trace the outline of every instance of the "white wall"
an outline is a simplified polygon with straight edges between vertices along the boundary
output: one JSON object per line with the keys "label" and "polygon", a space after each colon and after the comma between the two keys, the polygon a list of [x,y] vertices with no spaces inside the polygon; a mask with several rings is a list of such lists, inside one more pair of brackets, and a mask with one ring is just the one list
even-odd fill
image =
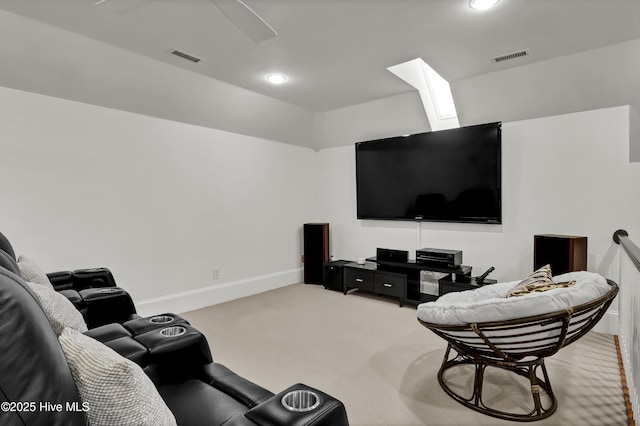
{"label": "white wall", "polygon": [[355,142],[399,135],[426,132],[431,130],[419,92],[408,85],[408,89],[406,93],[317,114],[315,133],[317,139],[316,144],[317,149],[347,145]]}
{"label": "white wall", "polygon": [[[614,230],[624,227],[634,239],[640,237],[640,194],[636,187],[640,177],[640,164],[629,162],[629,107],[621,107],[506,123],[503,127],[503,225],[487,225],[422,223],[420,234],[414,222],[356,221],[354,145],[323,149],[317,153],[307,148],[0,87],[0,185],[3,201],[0,211],[1,230],[13,241],[17,252],[32,257],[47,271],[108,265],[147,314],[167,310],[180,312],[300,281],[301,225],[306,222],[330,221],[332,252],[337,259],[373,256],[377,246],[413,251],[421,245],[464,250],[464,263],[473,266],[475,275],[494,265],[493,279],[505,280],[518,279],[532,270],[534,233],[585,234],[589,239],[589,269],[617,280],[618,250],[610,238]],[[212,280],[212,267],[221,267],[221,280]]]}
{"label": "white wall", "polygon": [[[463,250],[463,262],[474,267],[473,273],[477,275],[493,265],[496,269],[491,277],[500,280],[514,280],[531,272],[533,265],[533,235],[547,233],[588,236],[588,268],[616,279],[617,272],[616,249],[611,237],[615,229],[624,228],[640,237],[640,220],[637,215],[640,205],[636,187],[638,167],[628,162],[629,134],[628,106],[579,113],[504,123],[502,153],[503,225],[446,224],[422,222],[419,245]],[[371,221],[356,221],[355,166],[353,145],[320,150],[320,171],[325,187],[325,214],[332,227],[332,251],[337,258],[351,259],[374,256],[377,247],[409,250],[413,258],[418,244],[417,224],[413,222]]]}
{"label": "white wall", "polygon": [[[323,204],[326,217],[331,224],[331,251],[337,260],[374,256],[377,247],[408,250],[414,259],[416,247],[433,247],[463,250],[463,263],[474,267],[472,274],[477,276],[492,265],[497,269],[489,277],[502,281],[517,280],[529,274],[533,267],[533,235],[549,233],[588,236],[588,269],[617,281],[619,277],[619,247],[612,242],[613,231],[624,228],[634,237],[640,240],[640,191],[636,188],[640,178],[640,164],[629,162],[629,106],[503,123],[502,168],[503,198],[503,225],[451,224],[356,220],[355,157],[353,145],[320,150],[320,173],[325,187]],[[614,303],[596,330],[613,334],[617,333],[617,303]]]}
{"label": "white wall", "polygon": [[[209,304],[300,281],[301,225],[307,221],[319,220],[310,201],[314,197],[316,154],[312,149],[171,121],[0,87],[0,184],[3,207],[0,211],[0,228],[14,244],[17,253],[29,256],[48,271],[101,266],[111,267],[119,283],[129,291],[137,302],[158,298],[150,308],[155,313],[162,308],[179,311]],[[221,279],[213,281],[212,267],[221,267]],[[166,299],[182,292],[181,298]]]}
{"label": "white wall", "polygon": [[630,120],[631,127],[629,157],[636,162],[640,161],[640,126],[638,112],[640,103],[640,39],[560,57],[497,71],[450,82],[461,124],[466,125],[497,121],[507,122],[624,105],[633,105]]}

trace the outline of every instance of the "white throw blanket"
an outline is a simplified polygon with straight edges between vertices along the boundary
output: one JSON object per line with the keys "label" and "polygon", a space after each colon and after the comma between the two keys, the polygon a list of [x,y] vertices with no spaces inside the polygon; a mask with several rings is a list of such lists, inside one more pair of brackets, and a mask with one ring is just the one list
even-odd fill
{"label": "white throw blanket", "polygon": [[477,289],[460,292],[449,293],[442,296],[435,301],[421,304],[417,307],[417,315],[419,319],[425,322],[444,325],[463,325],[473,323],[501,321],[555,312],[590,302],[600,297],[609,291],[610,287],[605,278],[598,274],[584,271],[567,273],[553,277],[553,282],[577,281],[573,287],[554,289],[542,292],[536,292],[523,296],[505,298],[506,293],[521,281],[515,281],[486,285]]}

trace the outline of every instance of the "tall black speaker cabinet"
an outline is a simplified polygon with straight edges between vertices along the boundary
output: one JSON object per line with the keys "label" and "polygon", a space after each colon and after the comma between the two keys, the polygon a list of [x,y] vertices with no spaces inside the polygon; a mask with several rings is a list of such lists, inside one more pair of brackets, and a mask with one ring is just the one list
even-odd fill
{"label": "tall black speaker cabinet", "polygon": [[304,273],[304,282],[308,284],[323,284],[324,263],[329,261],[329,223],[308,223],[303,226]]}
{"label": "tall black speaker cabinet", "polygon": [[553,275],[556,275],[568,272],[586,270],[587,268],[587,237],[563,235],[544,234],[542,235],[534,235],[534,269],[537,269],[547,264],[550,264]]}

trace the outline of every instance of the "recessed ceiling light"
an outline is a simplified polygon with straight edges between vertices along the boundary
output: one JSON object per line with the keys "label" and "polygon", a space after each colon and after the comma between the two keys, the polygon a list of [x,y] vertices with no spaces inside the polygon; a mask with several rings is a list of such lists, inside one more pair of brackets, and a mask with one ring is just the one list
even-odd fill
{"label": "recessed ceiling light", "polygon": [[470,0],[469,3],[469,7],[475,10],[481,10],[479,11],[487,10],[495,6],[499,1],[500,0]]}
{"label": "recessed ceiling light", "polygon": [[270,83],[278,85],[284,83],[287,79],[287,77],[283,74],[276,73],[272,73],[267,75],[266,78]]}

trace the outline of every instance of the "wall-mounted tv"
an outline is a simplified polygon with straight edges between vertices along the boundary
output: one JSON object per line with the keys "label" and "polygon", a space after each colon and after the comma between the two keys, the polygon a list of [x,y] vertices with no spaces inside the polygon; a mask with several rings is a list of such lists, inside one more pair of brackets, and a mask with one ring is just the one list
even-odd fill
{"label": "wall-mounted tv", "polygon": [[484,124],[356,143],[355,147],[356,159],[357,219],[402,220],[501,224],[501,122]]}

